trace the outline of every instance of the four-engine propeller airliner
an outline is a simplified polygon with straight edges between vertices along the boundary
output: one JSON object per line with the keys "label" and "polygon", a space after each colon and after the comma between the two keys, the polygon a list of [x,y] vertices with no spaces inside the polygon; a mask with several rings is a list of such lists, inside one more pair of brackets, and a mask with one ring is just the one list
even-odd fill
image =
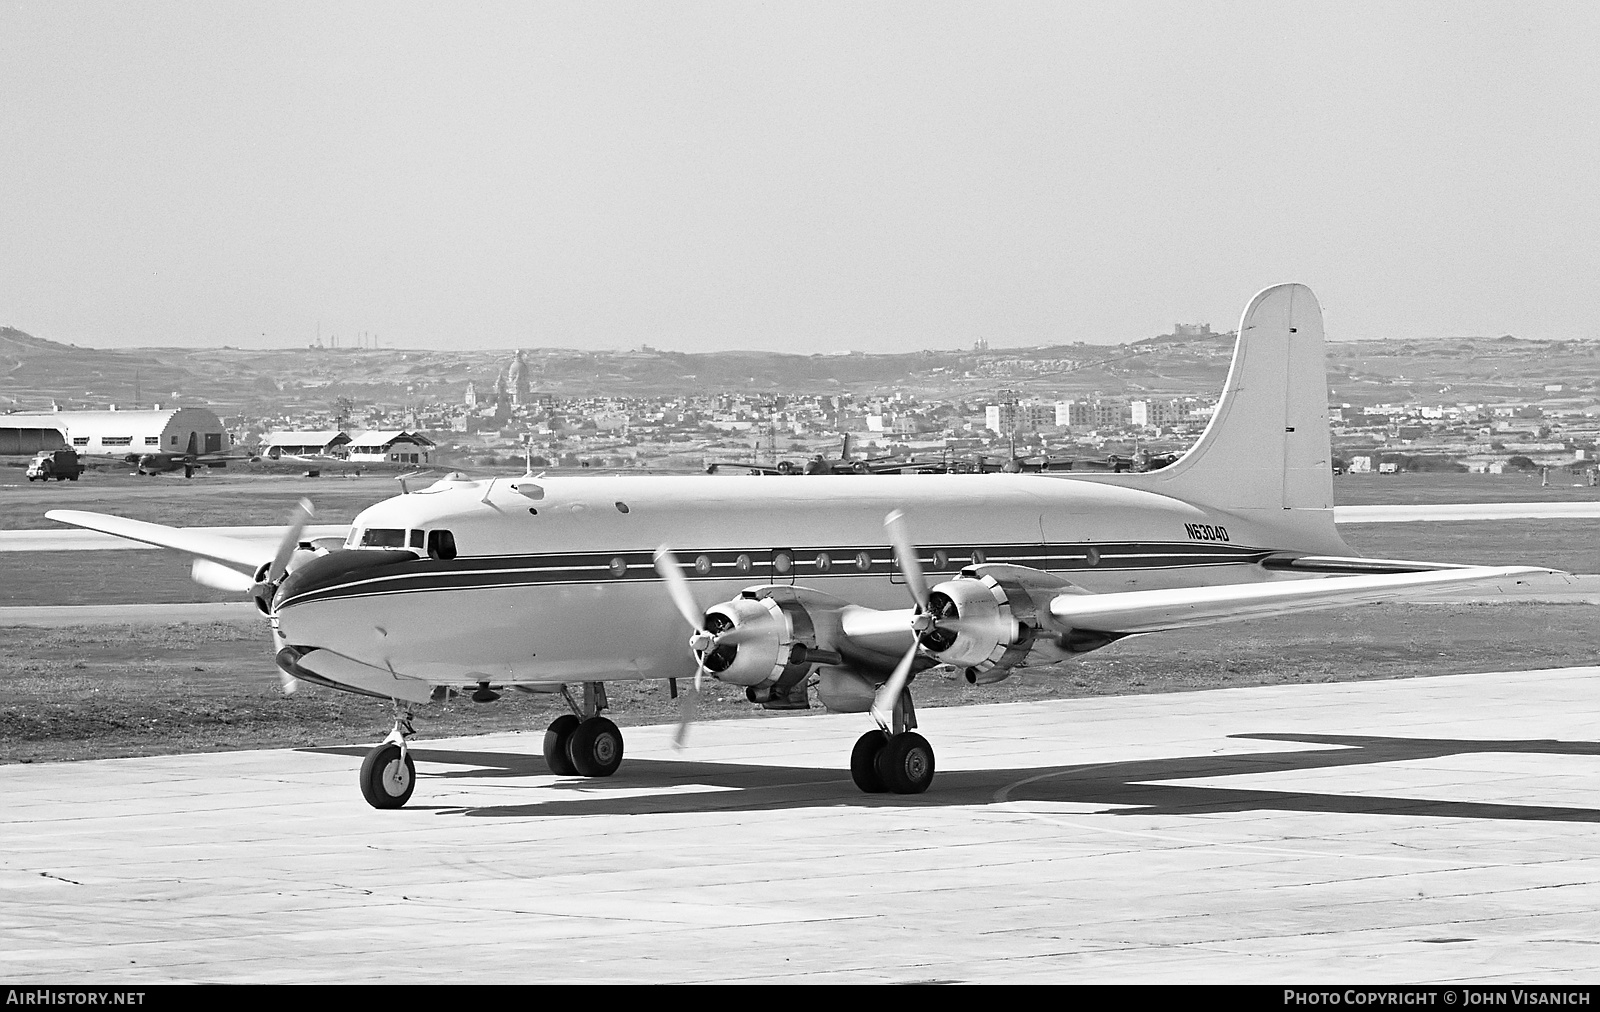
{"label": "four-engine propeller airliner", "polygon": [[[396,727],[361,766],[362,793],[377,808],[405,805],[415,784],[409,747],[414,707],[459,690],[486,701],[508,687],[562,692],[573,711],[550,724],[543,755],[554,773],[606,777],[622,762],[623,736],[604,715],[608,680],[715,678],[745,688],[751,701],[779,708],[805,706],[810,684],[829,710],[870,713],[872,723],[849,757],[853,780],[865,792],[920,793],[935,776],[934,748],[919,734],[911,690],[917,672],[952,664],[974,683],[994,683],[1023,668],[1057,665],[1131,635],[1380,600],[1462,584],[1518,580],[1547,570],[1463,566],[1356,558],[1334,529],[1321,310],[1309,288],[1290,283],[1261,291],[1247,306],[1220,404],[1202,438],[1177,462],[1149,473],[925,474],[870,479],[823,475],[798,483],[726,476],[445,479],[363,510],[339,550],[297,551],[303,513],[270,559],[257,544],[98,514],[52,510],[52,519],[193,554],[197,580],[251,594],[269,621],[278,664],[287,677],[393,700]],[[685,684],[685,725],[695,697]]]}

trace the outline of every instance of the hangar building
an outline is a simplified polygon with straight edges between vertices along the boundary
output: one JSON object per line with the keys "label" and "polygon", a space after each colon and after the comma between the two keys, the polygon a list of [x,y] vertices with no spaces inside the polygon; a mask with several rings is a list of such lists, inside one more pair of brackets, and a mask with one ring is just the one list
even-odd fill
{"label": "hangar building", "polygon": [[382,431],[374,430],[351,436],[348,457],[351,461],[390,462],[419,464],[429,464],[435,444],[424,436],[400,430]]}
{"label": "hangar building", "polygon": [[81,454],[112,456],[140,455],[149,453],[204,454],[222,453],[231,449],[232,441],[221,420],[209,409],[192,407],[154,410],[61,411],[0,416],[0,427],[54,429],[63,433],[68,444]]}
{"label": "hangar building", "polygon": [[344,448],[350,441],[349,435],[339,429],[319,431],[279,431],[270,433],[263,437],[261,443],[262,452],[271,459],[278,459],[283,456],[309,457],[314,456],[342,457],[346,454]]}
{"label": "hangar building", "polygon": [[66,448],[63,431],[55,427],[21,426],[13,424],[8,416],[0,415],[0,455],[31,455],[41,450],[54,450]]}

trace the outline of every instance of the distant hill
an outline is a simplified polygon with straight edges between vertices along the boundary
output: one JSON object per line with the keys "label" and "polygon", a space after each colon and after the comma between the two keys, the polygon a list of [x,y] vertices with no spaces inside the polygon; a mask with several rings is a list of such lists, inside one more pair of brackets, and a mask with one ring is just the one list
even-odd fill
{"label": "distant hill", "polygon": [[16,328],[0,328],[0,409],[34,410],[47,408],[52,400],[66,406],[97,407],[110,403],[133,404],[137,386],[140,402],[147,404],[170,398],[170,392],[193,382],[193,373],[179,361],[169,361],[148,350],[107,350],[83,348],[35,337]]}
{"label": "distant hill", "polygon": [[[1200,337],[1161,337],[1115,346],[1080,344],[884,354],[803,354],[755,351],[686,353],[645,348],[621,353],[534,347],[523,352],[533,389],[563,397],[653,397],[720,393],[885,394],[901,391],[936,400],[983,402],[1006,390],[1037,398],[1216,396],[1231,360],[1232,337],[1217,334]],[[208,406],[225,417],[325,412],[341,397],[360,407],[460,403],[470,381],[486,397],[514,352],[506,350],[149,348],[124,350],[81,349],[6,327],[0,330],[0,410],[95,407],[178,403]],[[1529,341],[1506,336],[1329,343],[1328,362],[1332,400],[1364,405],[1419,400],[1442,402],[1544,398],[1547,386],[1562,385],[1561,398],[1596,398],[1598,341]]]}

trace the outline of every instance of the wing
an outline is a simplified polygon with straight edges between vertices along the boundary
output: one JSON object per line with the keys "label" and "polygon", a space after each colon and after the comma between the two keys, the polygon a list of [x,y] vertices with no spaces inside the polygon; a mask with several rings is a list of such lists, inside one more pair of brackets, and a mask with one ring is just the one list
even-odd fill
{"label": "wing", "polygon": [[256,569],[275,558],[274,545],[195,530],[188,530],[103,514],[73,510],[51,510],[45,514],[48,519],[160,547],[173,549],[213,561]]}
{"label": "wing", "polygon": [[741,461],[713,461],[707,463],[705,467],[707,473],[714,474],[721,468],[734,468],[747,469],[753,472],[765,475],[789,474],[791,471],[773,466]]}
{"label": "wing", "polygon": [[1600,501],[1572,502],[1489,503],[1442,505],[1367,505],[1334,507],[1334,519],[1337,524],[1389,523],[1436,521],[1462,521],[1496,519],[1585,519],[1600,518]]}
{"label": "wing", "polygon": [[1555,575],[1554,571],[1533,567],[1465,567],[1424,572],[1353,576],[1249,584],[1097,594],[1062,594],[1050,601],[1049,612],[1057,622],[1072,629],[1117,634],[1144,633],[1369,603],[1475,584],[1527,582],[1530,578]]}

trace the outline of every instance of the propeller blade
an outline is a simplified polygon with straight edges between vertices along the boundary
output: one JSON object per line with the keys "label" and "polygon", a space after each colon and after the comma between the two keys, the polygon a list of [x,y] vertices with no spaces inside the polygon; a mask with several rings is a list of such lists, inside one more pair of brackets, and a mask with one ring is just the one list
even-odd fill
{"label": "propeller blade", "polygon": [[661,545],[654,554],[655,568],[666,584],[669,595],[682,616],[692,629],[698,632],[703,628],[703,616],[699,609],[695,606],[692,593],[675,556],[667,545]]}
{"label": "propeller blade", "polygon": [[280,582],[287,570],[287,566],[298,543],[302,532],[315,512],[309,499],[301,499],[296,508],[291,514],[288,526],[269,570],[267,582],[274,584]]}
{"label": "propeller blade", "polygon": [[889,679],[879,690],[870,709],[872,717],[886,733],[892,733],[892,718],[894,709],[907,683],[911,667],[918,653],[919,644],[915,640],[897,666]]}
{"label": "propeller blade", "polygon": [[904,512],[897,509],[887,515],[884,522],[888,534],[907,585],[919,609],[926,610],[929,594],[917,550],[911,539]]}
{"label": "propeller blade", "polygon": [[694,722],[697,708],[698,689],[686,687],[682,687],[679,694],[680,714],[680,720],[673,736],[673,747],[680,749],[685,746],[690,725]]}
{"label": "propeller blade", "polygon": [[218,590],[235,593],[248,593],[255,584],[251,577],[227,566],[205,559],[196,558],[191,565],[191,578],[199,584]]}
{"label": "propeller blade", "polygon": [[673,742],[675,748],[682,749],[686,744],[689,728],[696,718],[702,677],[705,671],[702,656],[701,663],[698,664],[692,689],[680,688],[679,696],[680,710],[680,721],[674,733]]}

